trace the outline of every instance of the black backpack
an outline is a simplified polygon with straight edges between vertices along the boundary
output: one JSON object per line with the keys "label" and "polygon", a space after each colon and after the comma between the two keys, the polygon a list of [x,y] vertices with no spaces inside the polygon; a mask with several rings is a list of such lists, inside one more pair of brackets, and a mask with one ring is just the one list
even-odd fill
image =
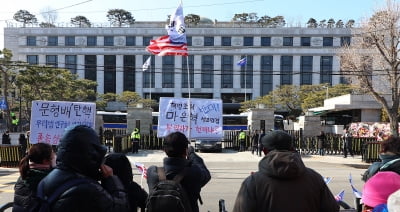
{"label": "black backpack", "polygon": [[181,186],[180,182],[185,175],[188,169],[184,168],[179,174],[175,176],[173,180],[166,179],[165,171],[163,167],[157,167],[157,171],[159,179],[159,182],[154,186],[153,191],[148,197],[146,205],[147,212],[162,212],[166,211],[181,212],[190,212],[192,211],[191,207],[187,193],[183,187]]}
{"label": "black backpack", "polygon": [[51,195],[47,196],[43,193],[44,191],[44,183],[42,180],[38,185],[36,197],[37,201],[36,200],[36,205],[31,208],[30,212],[49,212],[51,211],[50,207],[53,202],[63,193],[73,186],[90,182],[86,179],[82,178],[75,178],[67,181],[56,189]]}

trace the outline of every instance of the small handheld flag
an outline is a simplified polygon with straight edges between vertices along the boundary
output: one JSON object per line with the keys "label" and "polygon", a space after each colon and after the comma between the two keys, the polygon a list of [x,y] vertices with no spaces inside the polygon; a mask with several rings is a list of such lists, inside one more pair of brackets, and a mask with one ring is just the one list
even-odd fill
{"label": "small handheld flag", "polygon": [[349,180],[352,190],[353,193],[356,198],[360,198],[362,197],[362,193],[355,188],[352,181],[352,176],[350,173],[349,178]]}

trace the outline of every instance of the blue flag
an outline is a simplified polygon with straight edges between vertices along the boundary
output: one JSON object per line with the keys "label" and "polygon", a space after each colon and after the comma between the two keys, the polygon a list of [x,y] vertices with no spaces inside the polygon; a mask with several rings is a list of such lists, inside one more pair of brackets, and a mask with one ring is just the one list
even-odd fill
{"label": "blue flag", "polygon": [[7,108],[7,102],[6,102],[4,97],[2,97],[2,99],[0,101],[0,109],[2,110],[6,110]]}
{"label": "blue flag", "polygon": [[247,60],[245,56],[244,58],[240,59],[237,63],[238,66],[245,66],[247,64]]}

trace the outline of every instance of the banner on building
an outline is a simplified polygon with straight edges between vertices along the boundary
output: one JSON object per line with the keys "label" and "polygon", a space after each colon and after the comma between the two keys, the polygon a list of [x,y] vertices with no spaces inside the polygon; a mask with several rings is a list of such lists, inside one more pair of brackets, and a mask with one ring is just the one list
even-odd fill
{"label": "banner on building", "polygon": [[85,125],[94,128],[95,126],[95,121],[96,107],[95,103],[83,102],[74,102],[52,101],[33,101],[32,103],[30,129],[30,135],[29,140],[31,144],[40,143],[47,143],[53,145],[57,145],[63,134],[66,128],[76,125]]}
{"label": "banner on building", "polygon": [[159,112],[158,129],[157,133],[158,137],[164,137],[170,133],[178,131],[184,133],[189,138],[222,138],[223,134],[222,125],[223,125],[222,112],[222,100],[212,99],[174,98],[160,97]]}

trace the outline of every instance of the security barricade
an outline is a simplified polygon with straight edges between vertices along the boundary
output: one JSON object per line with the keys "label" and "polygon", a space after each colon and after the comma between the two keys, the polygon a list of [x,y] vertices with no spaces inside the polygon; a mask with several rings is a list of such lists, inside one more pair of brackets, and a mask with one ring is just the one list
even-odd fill
{"label": "security barricade", "polygon": [[19,163],[23,156],[21,148],[21,145],[0,145],[0,166],[3,167],[17,167]]}

